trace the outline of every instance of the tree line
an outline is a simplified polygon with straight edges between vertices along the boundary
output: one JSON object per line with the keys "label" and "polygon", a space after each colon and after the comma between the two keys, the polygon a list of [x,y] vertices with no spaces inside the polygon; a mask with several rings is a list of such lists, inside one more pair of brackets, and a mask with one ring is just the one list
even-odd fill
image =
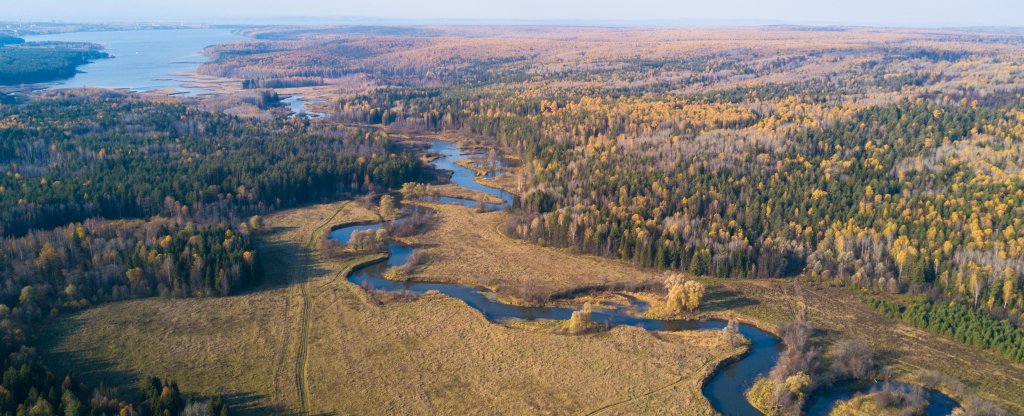
{"label": "tree line", "polygon": [[[788,73],[831,52],[784,57],[754,66],[743,63],[740,51],[673,64],[616,58],[623,77],[634,77],[635,88],[583,83],[608,74],[601,67],[549,73],[548,84],[512,85],[496,74],[482,85],[388,87],[336,101],[336,117],[398,131],[458,131],[521,157],[523,186],[504,228],[508,235],[535,243],[628,260],[638,266],[722,277],[772,277],[804,274],[843,285],[880,292],[921,294],[937,304],[957,301],[1018,327],[1024,322],[1024,234],[1024,156],[1023,90],[1008,83],[1003,89],[981,89],[976,82],[938,71],[909,70],[901,65],[908,60],[925,67],[950,64],[973,65],[993,58],[979,53],[910,47],[864,50],[872,58],[843,73],[820,78],[793,77],[784,82],[749,83],[745,86],[683,93],[643,79],[637,68],[735,71],[753,76]],[[996,74],[982,71],[990,86],[1005,81]],[[530,63],[507,71],[537,70]]]}
{"label": "tree line", "polygon": [[57,376],[33,349],[38,326],[62,312],[113,301],[153,296],[183,297],[232,295],[262,280],[261,258],[252,238],[264,227],[258,214],[304,202],[388,189],[420,178],[424,168],[418,159],[405,153],[380,133],[311,124],[308,120],[240,118],[203,110],[191,104],[111,92],[68,91],[51,93],[19,104],[0,104],[0,369],[6,369],[0,384],[0,414],[137,415],[224,415],[229,411],[222,398],[193,398],[181,393],[175,383],[146,378],[140,398],[120,398],[121,393],[83,386],[71,375]]}
{"label": "tree line", "polygon": [[22,38],[6,35],[0,35],[0,85],[15,85],[19,84],[47,82],[74,77],[78,67],[94,60],[109,58],[108,54],[98,45],[86,43],[64,42],[26,42]]}
{"label": "tree line", "polygon": [[190,214],[194,216],[230,215],[255,213],[321,199],[398,186],[418,178],[422,169],[418,160],[400,152],[382,135],[364,131],[350,131],[280,118],[269,121],[250,120],[201,110],[176,102],[158,102],[108,93],[98,95],[67,92],[45,100],[37,100],[21,105],[0,107],[0,195],[0,235],[20,236],[32,229],[46,229],[93,217],[116,218]]}

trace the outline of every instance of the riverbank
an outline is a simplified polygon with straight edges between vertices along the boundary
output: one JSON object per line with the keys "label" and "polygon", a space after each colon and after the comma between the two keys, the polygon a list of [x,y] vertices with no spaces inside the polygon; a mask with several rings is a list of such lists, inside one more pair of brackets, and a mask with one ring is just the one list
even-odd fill
{"label": "riverbank", "polygon": [[[362,289],[344,280],[348,262],[323,258],[317,251],[322,234],[334,224],[373,220],[376,215],[354,204],[332,203],[284,211],[264,218],[270,232],[260,237],[270,281],[253,292],[233,297],[202,299],[150,299],[106,305],[62,318],[48,329],[46,351],[88,380],[105,377],[89,363],[106,363],[122,376],[120,387],[131,389],[138,376],[153,375],[177,380],[185,392],[226,393],[242,414],[278,414],[299,409],[297,367],[303,321],[309,324],[305,345],[303,386],[309,411],[360,414],[380,412],[425,413],[474,413],[487,412],[579,414],[620,402],[613,412],[666,412],[701,415],[714,414],[699,388],[707,363],[716,363],[737,352],[721,349],[716,331],[695,331],[659,336],[638,328],[623,327],[587,336],[567,336],[520,330],[493,324],[461,301],[435,294],[380,305],[365,296]],[[304,299],[308,302],[308,317],[302,320]]]}
{"label": "riverbank", "polygon": [[[710,279],[709,293],[719,293],[718,297],[710,298],[707,306],[710,311],[739,314],[773,326],[792,319],[801,303],[807,304],[809,322],[822,333],[822,342],[830,344],[845,338],[859,339],[868,343],[876,354],[876,362],[881,366],[891,367],[898,381],[919,385],[918,375],[927,370],[954,377],[965,383],[972,394],[997,403],[1012,414],[1024,416],[1024,396],[1019,395],[1020,383],[1024,378],[1024,366],[1012,363],[1000,355],[973,347],[882,316],[861,301],[847,289],[820,285],[808,278],[789,279]],[[965,396],[938,386],[938,390],[961,402]]]}
{"label": "riverbank", "polygon": [[[743,295],[754,295],[757,291],[742,292],[729,289],[715,291],[709,295],[709,304],[705,306],[705,315],[734,315],[738,312],[745,320],[755,322],[762,328],[774,327],[780,323],[792,320],[799,305],[807,304],[805,290],[800,282],[807,279],[767,279],[754,282],[774,281],[791,287],[780,287],[790,292],[791,296],[787,299],[785,312],[772,314],[742,313],[743,308],[758,311],[760,305],[777,307],[778,295],[761,298],[757,296],[747,297]],[[486,245],[488,249],[481,258],[474,258],[473,265],[488,264],[486,256],[490,255],[493,261],[520,264],[520,268],[527,268],[532,264],[537,263],[538,256],[534,255],[517,258],[511,251],[500,252],[498,248],[510,246],[512,242],[527,244],[509,238],[503,234],[501,221],[495,221],[490,227],[474,224],[470,227],[455,228],[435,227],[435,238],[445,239],[456,235],[456,241],[449,241],[439,244],[427,243],[427,247],[459,246],[458,241],[476,241],[490,237]],[[577,264],[559,262],[551,262],[560,264],[561,268],[549,263],[542,268],[549,273],[537,273],[521,286],[499,286],[477,279],[453,283],[465,284],[488,287],[513,304],[540,305],[548,305],[552,293],[567,293],[577,289],[557,290],[543,287],[544,283],[550,283],[559,279],[551,279],[551,270],[580,270]],[[586,276],[599,276],[600,272],[591,271],[583,276],[565,279],[575,284],[575,288],[586,287],[622,287],[631,283],[636,284],[638,279],[627,279],[617,282],[592,283],[586,280]],[[471,223],[480,217],[468,213],[464,210],[437,205],[432,205],[434,210],[445,210],[448,216],[461,216],[453,222],[460,224]],[[855,338],[857,335],[826,330],[823,337],[817,341],[829,344],[843,338]],[[883,365],[891,365],[902,380],[913,383],[917,371],[903,370],[884,361]],[[563,253],[568,259],[582,257],[564,250],[539,247],[529,244],[534,249],[548,253]],[[448,266],[466,266],[461,260],[466,253],[461,251],[457,256],[448,257]],[[713,288],[719,288],[720,279],[700,279]],[[876,321],[881,317],[873,314],[866,316],[862,320],[877,322],[884,328],[884,323]],[[611,266],[623,263],[605,259],[607,265]],[[417,277],[423,281],[439,281],[432,277]],[[736,412],[751,412],[751,409],[735,409]],[[730,282],[743,281],[743,279],[724,279]],[[480,230],[494,230],[493,234],[480,232]],[[891,357],[882,349],[883,358]],[[475,237],[459,233],[476,233]],[[443,265],[446,258],[443,254],[440,258]],[[468,186],[479,186],[479,183],[469,183]],[[901,346],[916,344],[901,342]],[[511,280],[508,276],[504,276],[503,281]],[[929,340],[925,340],[924,344],[932,345]],[[440,215],[443,225],[445,215]],[[828,305],[820,305],[826,311]],[[644,287],[643,282],[635,287]],[[457,164],[465,172],[465,167]],[[753,334],[756,338],[762,334]],[[943,386],[935,386],[941,390]],[[965,398],[962,394],[960,400]]]}
{"label": "riverbank", "polygon": [[[330,259],[317,252],[324,233],[337,224],[376,220],[376,214],[354,204],[334,203],[284,211],[267,217],[272,232],[262,238],[277,284],[237,297],[202,300],[157,299],[104,306],[64,319],[55,327],[47,353],[62,355],[72,368],[88,368],[89,361],[111,363],[128,377],[149,374],[180,380],[202,379],[201,385],[182,385],[186,391],[231,393],[243,409],[271,414],[283,408],[315,412],[359,413],[384,409],[420,412],[469,412],[501,409],[513,413],[581,413],[613,406],[619,412],[714,413],[701,391],[703,381],[717,363],[741,353],[723,346],[717,331],[651,332],[625,325],[590,335],[568,336],[496,325],[461,301],[434,294],[379,303],[369,298],[361,288],[345,280],[345,260]],[[506,213],[477,213],[469,207],[427,203],[438,211],[438,220],[428,232],[405,240],[428,253],[430,260],[423,272],[444,273],[456,284],[490,281],[497,290],[518,288],[542,296],[647,279],[660,283],[656,273],[633,268],[625,263],[512,240],[498,232]],[[798,291],[791,285],[799,279],[702,279],[710,284],[703,310],[708,314],[738,314],[768,327],[793,318],[798,302],[806,302],[813,323],[825,329],[825,342],[857,334],[836,329],[833,320],[866,320],[871,313],[814,292],[830,289],[806,286]],[[251,363],[217,363],[218,356],[262,348],[273,350],[272,358],[258,357]],[[902,339],[902,333],[886,342],[925,347],[935,341],[925,332],[916,340]],[[195,363],[185,360],[199,353],[199,363],[216,368],[220,377],[195,376]],[[206,340],[203,335],[223,326],[231,339]],[[881,348],[886,364],[913,357],[892,356]],[[275,327],[266,335],[257,331],[256,324]],[[149,360],[168,362],[171,367],[147,366]],[[885,327],[876,314],[867,323]]]}

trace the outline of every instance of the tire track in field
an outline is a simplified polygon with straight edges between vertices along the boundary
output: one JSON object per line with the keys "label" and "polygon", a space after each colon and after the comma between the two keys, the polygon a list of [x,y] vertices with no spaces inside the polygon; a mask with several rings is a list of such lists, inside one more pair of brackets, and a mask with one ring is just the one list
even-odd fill
{"label": "tire track in field", "polygon": [[[636,401],[668,390],[678,385],[687,380],[694,373],[692,372],[679,377],[679,378],[665,385],[637,395],[633,395],[625,399],[605,405],[601,407],[586,413],[587,416],[590,416],[598,414],[615,407]],[[710,361],[706,361],[700,368],[702,369],[707,367],[710,363]]]}
{"label": "tire track in field", "polygon": [[[284,401],[281,391],[281,380],[286,358],[288,345],[290,344],[291,334],[292,331],[285,329],[284,334],[283,347],[281,348],[280,353],[275,361],[277,370],[274,372],[273,383],[274,393],[272,397],[278,400]],[[284,317],[287,321],[291,305],[290,298],[286,292],[285,297],[285,302]]]}
{"label": "tire track in field", "polygon": [[[300,324],[298,346],[295,363],[295,386],[298,399],[300,414],[309,415],[309,398],[308,387],[306,382],[308,365],[309,335],[311,323],[311,301],[307,282],[303,281],[299,283],[301,302]],[[317,237],[320,232],[331,224],[346,207],[348,203],[343,203],[330,217],[311,230],[306,246],[308,251],[312,251]],[[307,261],[313,261],[312,253],[307,253],[311,258]],[[307,273],[312,270],[303,270]]]}
{"label": "tire track in field", "polygon": [[349,202],[344,202],[332,215],[332,216],[316,227],[310,232],[310,235],[306,245],[308,249],[312,249],[317,235],[319,231],[323,229],[333,222],[334,219],[345,209]]}
{"label": "tire track in field", "polygon": [[306,283],[300,283],[302,308],[301,316],[299,345],[295,365],[296,383],[296,390],[298,397],[300,414],[309,415],[309,406],[308,393],[306,383],[307,357],[308,349],[308,339],[310,324],[310,312],[311,306],[308,294],[308,289]]}

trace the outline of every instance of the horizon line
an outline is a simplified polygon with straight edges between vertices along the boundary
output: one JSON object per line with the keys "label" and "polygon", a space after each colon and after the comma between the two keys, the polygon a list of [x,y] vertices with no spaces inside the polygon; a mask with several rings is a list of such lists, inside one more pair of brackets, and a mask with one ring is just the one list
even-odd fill
{"label": "horizon line", "polygon": [[946,24],[922,24],[870,22],[800,21],[746,19],[528,19],[462,18],[399,18],[339,15],[335,16],[278,16],[179,18],[166,20],[138,19],[92,19],[78,20],[60,19],[42,20],[29,18],[0,20],[1,24],[60,24],[64,25],[89,24],[170,26],[195,25],[220,26],[430,26],[536,26],[561,27],[669,28],[720,27],[794,27],[902,29],[1024,29],[1024,25]]}

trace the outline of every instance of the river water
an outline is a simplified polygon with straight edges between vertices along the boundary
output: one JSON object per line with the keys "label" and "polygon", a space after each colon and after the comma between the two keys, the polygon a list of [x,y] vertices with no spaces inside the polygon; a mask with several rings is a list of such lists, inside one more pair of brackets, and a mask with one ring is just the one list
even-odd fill
{"label": "river water", "polygon": [[244,40],[243,36],[232,33],[232,29],[217,28],[213,29],[182,29],[76,32],[24,37],[28,41],[58,41],[95,43],[103,46],[106,53],[113,55],[113,59],[100,59],[78,68],[81,72],[70,79],[44,84],[48,89],[84,87],[127,89],[142,92],[165,89],[178,91],[185,95],[198,95],[209,91],[202,88],[185,86],[190,81],[183,73],[193,71],[208,59],[202,52],[204,48],[211,45]]}
{"label": "river water", "polygon": [[[412,251],[411,247],[392,242],[388,244],[389,257],[387,261],[359,269],[347,278],[356,285],[367,285],[377,290],[400,291],[419,294],[434,290],[459,299],[480,312],[490,321],[547,319],[566,320],[571,316],[573,309],[564,307],[528,307],[512,305],[498,301],[492,292],[484,288],[456,284],[409,282],[395,282],[382,278],[384,271],[389,267],[404,265]],[[716,410],[725,415],[761,415],[746,400],[743,395],[757,377],[768,372],[778,359],[781,343],[775,336],[751,326],[740,324],[740,332],[752,342],[750,352],[742,359],[726,365],[717,372],[705,386],[704,391]],[[512,203],[512,194],[480,184],[475,179],[475,172],[459,165],[455,162],[478,155],[464,154],[452,143],[434,139],[428,151],[442,155],[434,161],[435,168],[453,171],[451,179],[454,184],[497,196],[508,204]],[[699,330],[720,330],[726,326],[726,322],[717,320],[661,320],[635,317],[613,310],[595,310],[591,317],[596,322],[611,325],[630,325],[658,331]],[[330,237],[343,244],[347,244],[354,230],[380,229],[381,224],[346,226],[335,230]],[[452,203],[475,206],[476,202],[449,198]]]}
{"label": "river water", "polygon": [[[399,267],[406,263],[413,249],[397,242],[389,242],[387,246],[389,256],[387,260],[358,269],[348,276],[348,280],[357,285],[365,285],[377,290],[396,291],[418,294],[433,290],[461,300],[484,315],[488,319],[495,322],[511,319],[533,320],[538,319],[568,320],[575,309],[555,306],[531,307],[512,305],[498,301],[494,293],[485,288],[457,284],[391,281],[383,278],[383,273],[390,267]],[[778,338],[753,326],[741,324],[739,330],[751,343],[749,352],[745,356],[720,368],[704,386],[703,392],[718,413],[728,416],[757,416],[762,414],[751,406],[744,395],[758,377],[767,374],[777,361],[783,346]],[[595,310],[590,317],[596,322],[611,325],[629,325],[657,331],[702,330],[722,330],[727,323],[719,320],[663,320],[635,317],[616,310]],[[479,155],[464,154],[452,143],[433,139],[429,151],[441,155],[433,163],[436,168],[453,171],[452,182],[459,186],[484,192],[498,197],[511,204],[512,194],[477,183],[475,172],[454,162]],[[812,416],[826,415],[839,400],[845,400],[860,392],[866,392],[878,385],[865,386],[853,383],[848,383],[821,389],[813,395],[808,407],[808,414]],[[937,391],[926,390],[929,401],[928,416],[949,415],[958,403]],[[382,224],[342,226],[331,233],[331,238],[343,244],[348,244],[354,230],[380,229]],[[477,202],[448,197],[449,202],[475,207]]]}
{"label": "river water", "polygon": [[281,101],[284,104],[289,107],[292,113],[290,117],[298,117],[302,116],[314,119],[326,117],[325,113],[309,111],[307,107],[308,104],[314,104],[322,102],[320,101],[316,101],[306,100],[302,94],[295,94]]}
{"label": "river water", "polygon": [[[78,32],[26,37],[27,41],[65,41],[98,43],[115,58],[99,60],[80,67],[81,73],[70,79],[46,84],[49,89],[79,87],[120,88],[143,92],[168,89],[191,95],[206,93],[206,89],[186,86],[189,80],[183,73],[194,70],[207,59],[201,52],[206,46],[245,39],[228,29],[178,29],[172,30],[109,31],[105,32]],[[403,291],[418,294],[433,290],[460,299],[492,321],[548,319],[565,320],[571,316],[573,309],[562,307],[527,307],[510,305],[496,300],[496,296],[487,289],[455,284],[409,282],[400,283],[384,279],[381,274],[389,267],[404,265],[412,251],[410,247],[390,241],[387,246],[390,255],[387,261],[356,270],[348,279],[358,285],[367,284],[378,290]],[[752,343],[748,355],[719,369],[704,386],[703,392],[717,411],[728,416],[755,416],[761,414],[748,403],[743,394],[759,376],[766,374],[777,361],[782,346],[778,338],[753,326],[740,324],[740,332]],[[464,154],[452,143],[434,139],[429,150],[442,156],[434,161],[435,168],[452,171],[451,182],[459,186],[492,195],[504,201],[504,205],[486,204],[485,208],[496,209],[511,205],[514,199],[510,193],[483,185],[476,181],[476,173],[455,163],[466,158],[483,156]],[[723,321],[661,320],[635,317],[613,310],[595,310],[592,315],[593,321],[610,325],[630,325],[657,331],[701,330],[721,330],[727,324]],[[871,387],[852,385],[827,388],[813,397],[808,406],[808,414],[813,416],[824,415],[840,400],[844,400]],[[941,393],[928,391],[930,402],[928,416],[949,414],[957,403]],[[347,243],[355,230],[380,229],[381,223],[343,227],[333,231],[331,237],[341,243]],[[299,94],[283,101],[296,113],[321,118],[320,113],[309,113],[305,107],[306,102]],[[479,202],[441,196],[437,201],[476,207]]]}
{"label": "river water", "polygon": [[[176,90],[186,95],[203,94],[206,89],[186,86],[189,78],[182,74],[194,70],[207,59],[201,52],[206,46],[245,39],[228,29],[177,29],[173,30],[158,30],[78,32],[26,37],[27,41],[60,41],[89,42],[102,45],[115,58],[99,60],[80,67],[81,73],[70,79],[46,84],[47,88],[70,88],[79,87],[120,88],[143,92],[163,89]],[[409,282],[394,282],[383,278],[382,274],[388,267],[405,265],[413,248],[390,241],[387,246],[389,254],[387,261],[362,268],[349,275],[348,280],[358,285],[367,284],[378,290],[403,291],[418,294],[433,290],[460,299],[492,321],[548,319],[565,320],[571,316],[573,309],[562,307],[527,307],[511,305],[498,301],[493,293],[484,288],[453,284]],[[744,393],[757,378],[767,373],[777,362],[782,345],[778,338],[753,326],[740,324],[740,332],[751,342],[750,351],[745,356],[719,369],[704,386],[703,392],[717,412],[729,416],[761,415],[745,400]],[[498,197],[504,201],[504,205],[488,204],[484,208],[495,209],[511,205],[514,199],[510,193],[480,184],[474,172],[455,163],[476,155],[463,154],[453,143],[434,139],[429,151],[442,155],[433,162],[436,168],[451,171],[451,181],[456,185]],[[630,325],[657,331],[701,330],[721,330],[727,323],[717,320],[661,320],[635,317],[616,310],[595,310],[592,314],[593,321],[610,325]],[[827,415],[836,402],[879,386],[848,383],[821,389],[808,402],[807,414],[813,416]],[[955,401],[943,394],[928,389],[928,416],[947,415],[957,406]],[[346,244],[355,230],[380,229],[381,223],[343,227],[332,231],[331,238]],[[324,115],[308,112],[301,94],[284,100],[297,116],[302,114],[316,118]],[[477,207],[479,202],[441,196],[437,201]]]}

